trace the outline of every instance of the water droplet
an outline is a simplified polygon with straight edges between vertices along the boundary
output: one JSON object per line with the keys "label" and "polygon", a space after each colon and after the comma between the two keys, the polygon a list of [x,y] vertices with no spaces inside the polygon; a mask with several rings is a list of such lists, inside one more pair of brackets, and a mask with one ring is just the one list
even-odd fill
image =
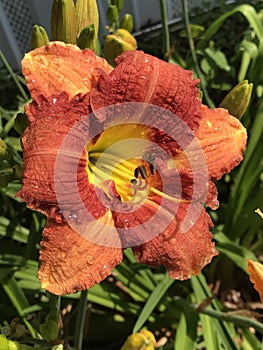
{"label": "water droplet", "polygon": [[94,259],[93,256],[89,255],[87,255],[86,260],[89,265],[92,265],[94,263]]}
{"label": "water droplet", "polygon": [[57,98],[53,98],[52,102],[55,104],[57,102]]}
{"label": "water droplet", "polygon": [[103,268],[106,269],[107,267],[107,265],[104,265]]}
{"label": "water droplet", "polygon": [[129,223],[128,219],[125,219],[124,226],[124,228],[127,228],[125,229],[129,228]]}

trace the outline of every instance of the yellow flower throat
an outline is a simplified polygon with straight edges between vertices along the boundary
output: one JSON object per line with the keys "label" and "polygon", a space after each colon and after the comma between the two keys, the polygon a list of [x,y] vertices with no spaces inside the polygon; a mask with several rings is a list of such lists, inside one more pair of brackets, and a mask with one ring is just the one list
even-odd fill
{"label": "yellow flower throat", "polygon": [[103,131],[95,142],[91,141],[86,147],[87,155],[87,162],[86,169],[89,181],[95,186],[103,190],[110,199],[113,195],[109,185],[113,183],[116,191],[115,196],[119,198],[122,202],[127,202],[138,203],[145,199],[152,194],[158,195],[176,202],[182,202],[183,200],[168,196],[161,191],[162,183],[161,179],[154,166],[154,159],[153,155],[148,156],[148,161],[144,157],[147,152],[148,139],[147,136],[147,126],[132,123],[113,126]]}

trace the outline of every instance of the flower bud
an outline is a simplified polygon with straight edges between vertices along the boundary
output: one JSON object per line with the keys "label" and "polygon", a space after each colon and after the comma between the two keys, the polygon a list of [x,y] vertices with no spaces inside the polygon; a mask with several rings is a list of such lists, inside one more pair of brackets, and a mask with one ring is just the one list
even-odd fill
{"label": "flower bud", "polygon": [[228,110],[230,114],[234,116],[239,119],[243,116],[249,104],[251,97],[253,85],[251,82],[249,85],[247,80],[244,80],[244,81],[235,86],[226,96],[220,104],[219,106]]}
{"label": "flower bud", "polygon": [[51,32],[52,40],[56,40],[64,42],[70,44],[76,44],[76,20],[75,9],[73,0],[54,0],[53,2],[51,14]]}
{"label": "flower bud", "polygon": [[4,335],[0,334],[0,349],[3,350],[19,350],[26,349],[26,347],[23,348],[18,342],[14,341],[8,340]]}
{"label": "flower bud", "polygon": [[49,42],[49,39],[46,31],[42,26],[34,25],[31,36],[31,50],[35,50],[34,49],[39,47],[44,46]]}
{"label": "flower bud", "polygon": [[98,34],[99,22],[99,15],[98,11],[97,2],[96,0],[76,0],[75,2],[76,20],[76,24],[77,36],[81,36],[80,35],[83,29],[93,24],[94,26],[94,40],[93,38],[94,43],[96,42]]}
{"label": "flower bud", "polygon": [[0,138],[0,160],[4,160],[8,159],[10,155],[9,154],[7,146],[4,141]]}
{"label": "flower bud", "polygon": [[107,17],[110,23],[110,25],[111,25],[116,22],[118,21],[119,15],[118,8],[114,5],[110,5],[107,10]]}
{"label": "flower bud", "polygon": [[122,18],[120,22],[120,26],[118,26],[122,29],[124,29],[131,33],[133,28],[133,19],[132,15],[127,13],[128,14],[125,14]]}
{"label": "flower bud", "polygon": [[119,13],[122,9],[124,4],[124,0],[111,0],[111,4],[116,6],[118,10]]}
{"label": "flower bud", "polygon": [[95,28],[93,24],[91,24],[83,29],[80,34],[77,40],[77,44],[80,49],[84,49],[89,48],[93,50],[95,50],[96,41],[95,34]]}
{"label": "flower bud", "polygon": [[114,65],[114,59],[124,51],[129,51],[134,50],[137,48],[137,44],[136,40],[127,30],[123,29],[119,29],[113,34],[107,35],[104,44],[104,55],[105,57],[111,65]]}
{"label": "flower bud", "polygon": [[154,350],[154,346],[156,343],[156,341],[153,334],[150,332],[146,330],[142,330],[138,333],[136,333],[129,336],[126,341],[121,350]]}

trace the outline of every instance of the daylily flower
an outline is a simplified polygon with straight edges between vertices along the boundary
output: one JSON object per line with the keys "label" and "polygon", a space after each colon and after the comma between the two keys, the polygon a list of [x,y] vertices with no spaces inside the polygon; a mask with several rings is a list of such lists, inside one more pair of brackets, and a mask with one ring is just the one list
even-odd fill
{"label": "daylily flower", "polygon": [[263,302],[263,264],[260,263],[255,261],[249,260],[248,261],[248,266],[247,270],[250,275],[250,279],[251,281],[254,285],[254,287],[258,292],[260,296],[261,302]]}
{"label": "daylily flower", "polygon": [[[218,205],[216,188],[213,182],[240,163],[246,142],[246,132],[241,123],[224,109],[210,109],[201,103],[197,86],[199,81],[192,78],[192,72],[162,61],[141,51],[132,51],[124,53],[117,58],[115,70],[102,58],[98,57],[90,50],[83,51],[72,45],[54,42],[26,54],[22,63],[24,75],[33,100],[26,108],[29,124],[22,138],[24,154],[24,172],[22,189],[18,194],[30,208],[44,213],[48,218],[41,245],[39,278],[43,287],[56,294],[72,293],[77,290],[86,289],[103,280],[122,259],[123,246],[98,244],[94,241],[98,237],[108,237],[115,234],[123,240],[122,234],[127,231],[125,247],[129,246],[129,239],[137,261],[155,267],[165,265],[171,277],[183,280],[197,274],[217,254],[210,231],[212,222],[203,205],[216,209]],[[77,172],[74,168],[75,149],[83,136],[83,128],[68,144],[72,149],[67,156],[65,164],[60,168],[57,162],[68,134],[83,120],[89,136],[98,129],[98,134],[87,142],[77,162]],[[197,189],[201,188],[203,167],[196,161],[194,175],[187,155],[200,156],[193,144],[193,139],[198,140],[206,161],[208,177],[204,180],[208,193],[195,193],[194,186],[197,181]],[[154,156],[148,144],[138,147],[142,157],[129,157],[125,155],[138,146],[134,141],[117,148],[112,146],[130,139],[148,142],[162,149],[169,159],[160,159]],[[179,119],[177,136],[180,140],[175,140],[164,131],[166,126],[175,129],[170,114]],[[77,179],[77,192],[85,211],[73,199],[74,171]],[[168,186],[167,192],[164,184],[177,176],[181,185],[180,192],[176,186]],[[132,119],[134,112],[129,109],[137,103],[142,103],[142,108],[137,114],[136,124]],[[151,111],[152,127],[141,122],[147,111]],[[116,209],[123,204],[129,206],[137,205],[136,210],[124,212]],[[111,121],[120,110],[123,122],[112,126]],[[180,129],[183,124],[190,133],[188,139]],[[182,222],[192,220],[186,231],[182,227]],[[83,220],[88,211],[94,220]],[[140,235],[152,238],[141,243]],[[147,225],[153,217],[157,218],[151,226]],[[184,152],[181,141],[190,152]],[[151,236],[158,228],[160,233]],[[63,201],[63,210],[59,207]],[[94,239],[89,239],[90,233]]]}

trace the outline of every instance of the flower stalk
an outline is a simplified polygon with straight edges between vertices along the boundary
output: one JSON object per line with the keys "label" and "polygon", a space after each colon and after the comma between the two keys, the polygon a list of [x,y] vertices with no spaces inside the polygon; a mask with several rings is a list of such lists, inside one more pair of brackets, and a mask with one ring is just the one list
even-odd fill
{"label": "flower stalk", "polygon": [[182,4],[183,10],[184,19],[189,45],[190,50],[193,61],[194,69],[196,73],[196,74],[200,79],[200,85],[207,103],[210,108],[214,108],[215,106],[208,93],[206,87],[204,83],[205,80],[203,75],[200,69],[196,53],[190,24],[188,7],[187,0],[182,0]]}
{"label": "flower stalk", "polygon": [[170,51],[170,40],[169,29],[167,13],[166,4],[166,0],[160,0],[160,7],[162,23],[163,38],[163,42],[164,56]]}
{"label": "flower stalk", "polygon": [[84,329],[85,322],[87,309],[87,298],[88,292],[89,291],[85,290],[81,292],[78,306],[77,323],[76,322],[75,337],[74,350],[81,350],[83,341]]}

